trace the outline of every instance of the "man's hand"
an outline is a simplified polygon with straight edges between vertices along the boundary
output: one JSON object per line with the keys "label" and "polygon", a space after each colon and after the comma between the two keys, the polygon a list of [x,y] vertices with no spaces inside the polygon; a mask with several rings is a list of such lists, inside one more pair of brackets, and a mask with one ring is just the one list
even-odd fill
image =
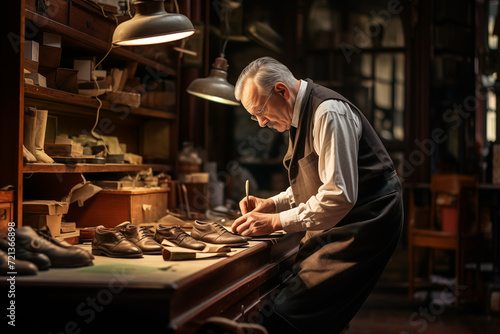
{"label": "man's hand", "polygon": [[271,199],[266,199],[258,198],[253,196],[249,196],[249,202],[247,207],[246,198],[242,199],[239,203],[240,210],[243,215],[251,211],[261,212],[266,213],[276,213],[276,207],[274,201]]}
{"label": "man's hand", "polygon": [[281,230],[282,227],[279,214],[271,214],[253,211],[250,212],[235,220],[232,226],[233,233],[237,233],[243,236],[258,236],[267,235],[272,233],[277,230]]}

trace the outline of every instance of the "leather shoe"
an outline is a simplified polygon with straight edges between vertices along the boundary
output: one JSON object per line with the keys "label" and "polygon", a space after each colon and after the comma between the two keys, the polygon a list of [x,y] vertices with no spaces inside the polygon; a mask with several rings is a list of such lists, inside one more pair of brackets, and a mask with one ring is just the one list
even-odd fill
{"label": "leather shoe", "polygon": [[79,247],[75,246],[63,241],[58,240],[51,236],[49,231],[35,231],[31,226],[24,226],[16,229],[16,252],[22,252],[22,249],[32,252],[45,254],[50,260],[52,268],[70,268],[94,265],[92,261],[93,257],[89,252]]}
{"label": "leather shoe", "polygon": [[222,225],[216,222],[204,222],[196,220],[193,224],[193,228],[191,232],[191,236],[196,239],[205,242],[215,244],[224,244],[232,246],[241,246],[249,244],[246,238],[232,233]]}
{"label": "leather shoe", "polygon": [[197,250],[203,250],[206,245],[201,242],[196,240],[178,226],[166,226],[158,224],[156,229],[155,238],[157,242],[162,243],[165,239],[170,245],[177,246]]}
{"label": "leather shoe", "polygon": [[143,254],[150,255],[162,254],[162,246],[157,242],[156,242],[146,226],[142,226],[132,225],[129,221],[125,221],[127,222],[122,223],[115,227],[116,229],[121,231],[125,238],[130,241],[140,248]]}
{"label": "leather shoe", "polygon": [[126,239],[124,235],[118,230],[112,228],[108,229],[101,225],[96,228],[94,237],[92,243],[92,254],[112,257],[129,258],[140,258],[144,256],[141,249],[132,242]]}
{"label": "leather shoe", "polygon": [[[23,248],[16,248],[16,260],[22,260],[27,261],[33,263],[38,269],[40,271],[48,270],[50,268],[51,264],[49,257],[43,253],[33,252]],[[7,240],[1,237],[0,242],[0,249],[4,251],[4,252],[8,252],[9,245]]]}
{"label": "leather shoe", "polygon": [[37,275],[38,271],[37,267],[33,263],[16,258],[16,259],[9,258],[8,254],[2,250],[0,250],[0,276],[13,275]]}

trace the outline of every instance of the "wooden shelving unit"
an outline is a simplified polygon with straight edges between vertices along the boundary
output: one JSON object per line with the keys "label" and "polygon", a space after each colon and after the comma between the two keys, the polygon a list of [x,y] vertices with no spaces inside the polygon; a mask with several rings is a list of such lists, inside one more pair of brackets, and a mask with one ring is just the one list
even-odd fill
{"label": "wooden shelving unit", "polygon": [[[25,19],[34,22],[35,26],[42,25],[44,30],[59,34],[62,36],[62,44],[76,48],[82,48],[99,53],[106,53],[110,47],[110,43],[84,33],[80,31],[46,17],[26,9],[25,12]],[[177,73],[175,69],[135,53],[126,48],[117,47],[112,49],[110,56],[123,60],[133,60],[145,66],[149,66],[158,70],[169,74],[175,76]]]}
{"label": "wooden shelving unit", "polygon": [[[40,189],[32,179],[54,178],[60,173],[61,182],[68,184],[58,184],[59,188],[72,188],[75,174],[85,174],[90,180],[93,176],[100,178],[121,174],[133,174],[150,168],[155,172],[165,172],[175,174],[178,145],[179,101],[180,90],[179,83],[180,59],[176,56],[155,59],[139,47],[111,47],[111,36],[116,25],[129,17],[120,16],[114,17],[108,13],[103,13],[95,2],[83,0],[56,0],[44,3],[34,0],[21,0],[11,9],[3,29],[4,45],[9,45],[8,49],[3,50],[1,57],[9,83],[1,94],[6,112],[0,113],[0,135],[3,145],[0,151],[0,186],[13,185],[11,220],[18,226],[22,225],[22,202],[28,194],[35,194],[41,198],[49,196],[52,189]],[[96,98],[60,90],[23,83],[24,51],[24,40],[40,40],[44,31],[61,36],[62,53],[61,68],[77,57],[94,57],[99,60],[106,56],[102,66],[106,69],[114,67],[123,68],[129,65],[137,70],[135,74],[145,86],[148,80],[169,80],[175,83],[175,103],[165,103],[164,107],[153,109],[141,106],[137,108],[116,104],[102,97]],[[159,139],[168,149],[168,157],[145,159],[145,163],[139,165],[112,163],[102,164],[80,163],[41,163],[23,164],[24,106],[35,106],[40,109],[46,109],[55,121],[57,134],[64,133],[71,137],[90,131],[95,120],[106,120],[114,130],[102,134],[116,137],[127,146],[127,152],[141,154],[144,141],[144,125],[159,122],[169,130],[162,132]],[[172,51],[172,46],[164,45],[162,51],[169,55]]]}
{"label": "wooden shelving unit", "polygon": [[[94,98],[62,91],[54,89],[27,84],[24,85],[25,95],[25,103],[34,105],[42,103],[52,110],[67,110],[67,106],[71,106],[71,112],[75,113],[95,115],[95,111],[99,106],[99,102]],[[133,108],[125,107],[130,114],[140,116],[163,119],[170,120],[175,120],[176,116],[175,111],[169,112],[170,111],[157,110],[145,108]],[[108,111],[113,111],[114,106],[109,101],[101,100],[102,104],[101,110]],[[120,108],[124,108],[124,106],[120,106]]]}
{"label": "wooden shelving unit", "polygon": [[50,164],[42,163],[33,163],[29,164],[25,164],[23,171],[25,173],[95,173],[128,172],[136,172],[150,168],[154,171],[172,171],[173,167],[169,165],[151,164],[132,165],[128,164],[115,164],[111,163],[101,164],[92,164],[82,163],[70,164],[54,163]]}

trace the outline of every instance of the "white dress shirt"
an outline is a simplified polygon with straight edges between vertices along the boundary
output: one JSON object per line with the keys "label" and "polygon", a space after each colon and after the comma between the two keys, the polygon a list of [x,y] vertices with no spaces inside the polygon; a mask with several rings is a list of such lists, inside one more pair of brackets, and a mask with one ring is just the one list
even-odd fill
{"label": "white dress shirt", "polygon": [[[357,166],[358,152],[358,145],[362,130],[359,117],[346,102],[331,99],[323,102],[319,105],[315,113],[313,130],[314,150],[319,157],[318,164],[319,177],[322,183],[317,194],[309,198],[306,202],[295,206],[291,187],[277,195],[270,198],[275,202],[277,211],[280,215],[281,224],[286,232],[294,232],[308,230],[324,230],[334,226],[349,212],[356,202],[358,185],[358,170]],[[306,81],[301,81],[292,117],[292,126],[297,127],[307,85]]]}

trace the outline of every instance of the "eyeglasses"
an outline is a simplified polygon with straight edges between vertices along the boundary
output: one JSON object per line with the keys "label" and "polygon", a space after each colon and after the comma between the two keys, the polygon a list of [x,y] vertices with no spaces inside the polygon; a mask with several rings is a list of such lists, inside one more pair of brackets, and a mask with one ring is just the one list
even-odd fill
{"label": "eyeglasses", "polygon": [[255,115],[251,115],[251,119],[254,121],[258,121],[257,115],[258,116],[262,116],[263,114],[264,109],[267,103],[274,92],[274,86],[270,93],[261,109],[258,111],[257,111]]}

